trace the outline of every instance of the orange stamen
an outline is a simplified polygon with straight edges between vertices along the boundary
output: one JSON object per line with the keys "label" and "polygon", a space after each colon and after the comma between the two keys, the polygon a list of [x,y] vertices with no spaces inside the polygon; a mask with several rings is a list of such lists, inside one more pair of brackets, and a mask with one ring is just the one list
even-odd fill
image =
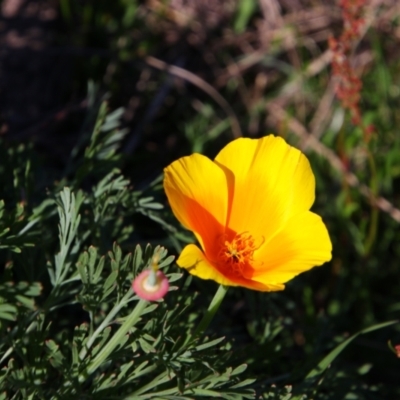
{"label": "orange stamen", "polygon": [[227,240],[224,238],[221,244],[221,248],[219,252],[219,260],[232,272],[236,275],[243,276],[243,269],[254,264],[253,254],[264,242],[263,237],[260,242],[256,242],[252,235],[247,232],[243,232],[235,235],[232,240]]}

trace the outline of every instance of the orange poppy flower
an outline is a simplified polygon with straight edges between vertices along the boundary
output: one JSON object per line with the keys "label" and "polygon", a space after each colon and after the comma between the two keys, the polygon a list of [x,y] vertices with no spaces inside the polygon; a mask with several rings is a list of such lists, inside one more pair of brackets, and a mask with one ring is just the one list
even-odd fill
{"label": "orange poppy flower", "polygon": [[332,246],[326,227],[319,216],[309,211],[315,199],[315,179],[307,159],[300,151],[290,146],[281,138],[270,135],[260,139],[241,138],[233,141],[220,151],[214,161],[200,154],[194,154],[178,159],[165,169],[164,187],[173,212],[181,223],[195,234],[201,248],[193,244],[186,245],[176,263],[201,279],[211,279],[223,285],[239,286],[262,291],[284,290],[284,283],[300,273],[330,260]]}

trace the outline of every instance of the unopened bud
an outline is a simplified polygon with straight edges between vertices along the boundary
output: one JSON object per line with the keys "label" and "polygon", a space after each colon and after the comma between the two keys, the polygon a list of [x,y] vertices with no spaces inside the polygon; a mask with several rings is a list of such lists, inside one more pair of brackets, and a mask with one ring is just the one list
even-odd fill
{"label": "unopened bud", "polygon": [[155,263],[150,268],[145,270],[138,275],[134,280],[132,286],[133,291],[142,299],[150,301],[158,300],[164,297],[168,291],[169,287],[169,282],[167,278],[163,272],[154,267]]}

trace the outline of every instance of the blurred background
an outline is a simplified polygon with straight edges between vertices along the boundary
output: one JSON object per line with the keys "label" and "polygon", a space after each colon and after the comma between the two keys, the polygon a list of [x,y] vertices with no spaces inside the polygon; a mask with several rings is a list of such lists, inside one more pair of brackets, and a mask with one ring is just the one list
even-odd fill
{"label": "blurred background", "polygon": [[[239,289],[231,291],[213,327],[236,343],[235,357],[250,364],[249,376],[256,375],[263,386],[296,384],[304,372],[348,335],[375,323],[398,319],[400,310],[400,230],[400,3],[396,0],[113,0],[2,0],[1,5],[0,28],[0,138],[3,149],[25,145],[34,156],[38,175],[33,185],[38,194],[73,171],[70,167],[71,154],[93,128],[93,113],[97,113],[101,101],[106,100],[109,110],[117,110],[123,133],[118,152],[121,156],[118,165],[136,188],[144,189],[162,174],[163,167],[180,156],[199,151],[213,158],[228,141],[241,136],[258,137],[271,133],[281,136],[307,154],[317,179],[317,199],[313,210],[322,216],[328,227],[334,247],[332,262],[296,278],[283,293],[261,294]],[[340,356],[326,375],[317,398],[358,399],[400,399],[399,375],[400,362],[387,343],[400,344],[399,325],[357,338]],[[176,229],[175,233],[145,216],[136,216],[137,234],[126,237],[125,247],[139,243],[163,243],[175,252],[192,237],[181,229],[166,209],[162,214]],[[205,305],[215,289],[214,283],[192,281],[193,289],[205,294],[199,303]],[[167,205],[160,187],[154,190],[155,196]],[[2,176],[8,175],[4,151]],[[81,184],[86,187],[93,185],[94,179]],[[14,200],[24,200],[20,192]]]}

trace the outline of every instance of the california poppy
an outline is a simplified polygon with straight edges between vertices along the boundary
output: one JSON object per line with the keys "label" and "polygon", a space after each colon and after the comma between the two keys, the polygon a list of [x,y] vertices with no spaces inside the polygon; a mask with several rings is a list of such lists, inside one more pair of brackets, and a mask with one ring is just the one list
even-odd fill
{"label": "california poppy", "polygon": [[321,218],[310,210],[315,198],[315,179],[307,158],[297,149],[290,146],[281,138],[270,135],[260,139],[239,138],[231,142],[221,150],[214,161],[200,154],[194,154],[178,159],[165,169],[164,187],[173,212],[178,220],[197,237],[200,247],[192,243],[185,246],[176,263],[201,279],[211,279],[223,285],[239,286],[262,291],[284,290],[284,283],[300,273],[331,260],[331,242],[326,228]]}

